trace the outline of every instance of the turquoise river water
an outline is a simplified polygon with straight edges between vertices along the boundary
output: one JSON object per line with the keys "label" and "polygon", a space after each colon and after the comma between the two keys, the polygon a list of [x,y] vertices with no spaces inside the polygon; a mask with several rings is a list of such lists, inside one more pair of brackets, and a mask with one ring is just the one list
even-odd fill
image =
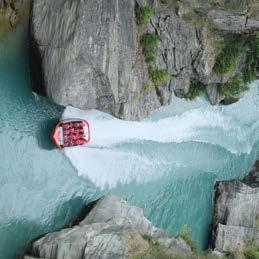
{"label": "turquoise river water", "polygon": [[[46,98],[35,94],[30,90],[26,31],[21,25],[16,31],[6,37],[0,44],[0,155],[1,159],[0,168],[0,259],[11,259],[21,252],[29,240],[39,235],[62,227],[69,219],[77,214],[82,204],[108,193],[120,195],[130,203],[142,207],[146,216],[156,225],[175,235],[183,224],[187,224],[192,232],[192,236],[203,249],[207,244],[211,214],[213,185],[216,180],[237,178],[242,177],[254,161],[259,145],[259,81],[254,82],[250,89],[238,103],[226,107],[222,106],[211,107],[205,97],[200,97],[196,102],[189,102],[173,97],[172,104],[152,113],[148,118],[141,122],[132,122],[122,121],[97,111],[82,111],[69,107],[65,109],[54,104]],[[92,133],[92,141],[89,147],[68,149],[64,152],[55,150],[49,140],[49,134],[56,121],[62,117],[84,117],[90,121]]]}

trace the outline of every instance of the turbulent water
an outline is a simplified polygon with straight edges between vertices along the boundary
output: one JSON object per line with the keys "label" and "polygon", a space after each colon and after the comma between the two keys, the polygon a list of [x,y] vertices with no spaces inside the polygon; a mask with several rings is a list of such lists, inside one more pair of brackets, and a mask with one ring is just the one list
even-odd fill
{"label": "turbulent water", "polygon": [[[1,145],[0,152],[1,161],[0,166],[0,259],[14,258],[26,245],[27,241],[43,233],[60,228],[67,220],[75,215],[82,204],[107,193],[117,194],[127,199],[130,203],[141,207],[148,218],[156,225],[175,235],[182,224],[187,224],[191,228],[193,238],[198,241],[201,247],[205,247],[207,243],[211,216],[211,204],[213,184],[217,179],[230,179],[242,176],[252,164],[259,146],[259,81],[255,82],[250,89],[238,103],[228,106],[211,107],[204,96],[192,103],[174,97],[171,105],[154,112],[145,120],[141,122],[122,121],[97,111],[82,111],[69,107],[65,109],[54,104],[44,98],[32,93],[29,84],[26,38],[26,30],[20,26],[17,31],[1,41],[0,50],[0,141]],[[49,134],[53,125],[61,116],[66,117],[84,117],[91,123],[91,145],[83,148],[71,148],[63,152],[54,149],[49,140]]]}

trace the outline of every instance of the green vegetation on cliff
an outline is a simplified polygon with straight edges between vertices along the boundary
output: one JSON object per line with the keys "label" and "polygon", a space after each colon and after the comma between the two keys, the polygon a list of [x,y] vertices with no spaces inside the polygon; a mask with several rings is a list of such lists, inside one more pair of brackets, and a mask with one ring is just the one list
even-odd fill
{"label": "green vegetation on cliff", "polygon": [[198,254],[199,250],[196,242],[191,238],[190,231],[189,227],[187,225],[183,225],[180,230],[179,232],[179,236],[183,239],[184,239],[187,244],[188,244],[192,251],[193,252],[196,254]]}
{"label": "green vegetation on cliff", "polygon": [[197,99],[195,98],[198,97],[203,91],[204,93],[205,87],[205,85],[200,82],[195,80],[196,81],[191,81],[190,86],[189,92],[185,95],[185,98],[191,100]]}
{"label": "green vegetation on cliff", "polygon": [[160,244],[159,242],[153,239],[153,237],[147,234],[145,234],[142,236],[147,242],[148,240],[149,248],[145,253],[146,254],[141,254],[137,256],[134,259],[175,259],[182,259],[184,258],[175,253],[173,253],[168,249]]}
{"label": "green vegetation on cliff", "polygon": [[222,49],[217,59],[213,69],[216,73],[220,74],[224,74],[236,68],[236,63],[238,58],[242,55],[244,56],[243,58],[244,62],[242,66],[243,66],[241,73],[235,72],[233,77],[229,79],[229,81],[225,83],[220,84],[218,88],[219,92],[227,98],[240,95],[244,91],[248,90],[248,84],[255,80],[259,65],[259,36],[258,32],[246,37],[234,36],[228,36],[225,40],[222,45]]}
{"label": "green vegetation on cliff", "polygon": [[151,7],[146,6],[142,7],[137,7],[136,10],[136,20],[138,25],[142,25],[147,23],[150,19],[151,17],[154,13],[154,9]]}
{"label": "green vegetation on cliff", "polygon": [[230,252],[227,254],[227,258],[248,259],[258,259],[259,257],[259,246],[255,244],[258,243],[258,239],[253,238],[248,240],[247,239],[247,243],[245,247],[241,247],[237,248],[234,252]]}
{"label": "green vegetation on cliff", "polygon": [[141,36],[140,43],[142,47],[143,54],[145,59],[145,62],[148,63],[148,64],[153,62],[155,58],[154,59],[155,54],[155,50],[159,41],[159,37],[154,33],[146,33]]}
{"label": "green vegetation on cliff", "polygon": [[[143,34],[140,38],[140,43],[144,57],[145,61],[148,65],[148,70],[149,78],[151,79],[155,86],[158,86],[163,84],[167,82],[170,78],[170,73],[166,70],[160,70],[156,68],[155,63],[155,59],[156,49],[160,39],[158,35],[154,33],[153,33],[148,32]],[[138,24],[142,24],[147,23],[151,16],[154,13],[154,9],[149,7],[138,7],[136,11],[136,16],[137,22]]]}
{"label": "green vegetation on cliff", "polygon": [[226,83],[220,84],[218,88],[219,93],[223,95],[227,98],[233,97],[234,96],[238,96],[243,92],[247,90],[248,90],[248,84],[244,83],[244,82],[241,75],[240,74],[236,74],[231,80]]}
{"label": "green vegetation on cliff", "polygon": [[246,259],[258,259],[259,257],[259,247],[254,246],[250,246],[246,248],[245,248],[243,252],[244,255]]}
{"label": "green vegetation on cliff", "polygon": [[254,80],[256,79],[256,74],[259,70],[259,33],[255,33],[249,37],[248,44],[248,51],[247,49],[245,64],[243,70],[243,79],[245,83],[249,83]]}
{"label": "green vegetation on cliff", "polygon": [[162,85],[163,84],[167,82],[170,78],[170,73],[166,70],[159,70],[155,69],[151,66],[149,66],[148,71],[150,79],[151,79],[156,86]]}
{"label": "green vegetation on cliff", "polygon": [[222,42],[221,51],[216,60],[216,62],[213,69],[214,71],[215,72],[219,74],[223,74],[228,72],[235,67],[235,64],[237,59],[241,54],[245,52],[244,41],[244,40],[239,37],[235,36],[229,36]]}

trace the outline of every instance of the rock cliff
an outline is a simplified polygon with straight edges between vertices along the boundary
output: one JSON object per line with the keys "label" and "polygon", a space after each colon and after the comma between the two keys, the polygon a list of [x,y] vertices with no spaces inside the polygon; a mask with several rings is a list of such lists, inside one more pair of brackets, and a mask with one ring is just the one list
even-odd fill
{"label": "rock cliff", "polygon": [[[144,216],[142,210],[136,207],[128,205],[124,200],[114,196],[106,196],[87,205],[83,210],[81,215],[67,224],[62,230],[44,235],[32,241],[28,246],[26,250],[26,254],[22,258],[26,259],[47,258],[56,259],[61,258],[65,259],[98,258],[161,258],[182,258],[218,258],[226,255],[232,258],[258,258],[256,257],[248,257],[247,253],[253,249],[253,255],[258,256],[259,236],[259,161],[257,161],[248,175],[242,180],[237,180],[216,182],[215,187],[213,216],[211,246],[214,250],[211,254],[195,254],[181,237],[171,237],[162,230],[157,228],[149,221]],[[158,250],[159,254],[155,254]]]}
{"label": "rock cliff", "polygon": [[61,258],[66,259],[99,258],[138,258],[137,256],[148,254],[150,247],[150,243],[146,240],[153,238],[167,250],[167,253],[177,254],[189,259],[191,255],[191,250],[186,244],[184,240],[179,237],[175,238],[168,235],[161,230],[153,226],[151,222],[146,219],[143,215],[142,210],[136,207],[128,205],[125,201],[113,196],[106,196],[88,205],[85,209],[82,217],[69,223],[66,228],[56,232],[47,234],[33,241],[27,250],[28,255],[23,258],[48,258],[55,259]]}
{"label": "rock cliff", "polygon": [[238,248],[247,246],[250,240],[254,240],[258,246],[259,244],[259,162],[258,160],[250,173],[241,181],[237,180],[229,181],[217,182],[215,186],[214,208],[213,217],[212,247],[218,251],[227,253],[236,251]]}
{"label": "rock cliff", "polygon": [[159,107],[159,103],[155,90],[144,93],[143,88],[144,73],[138,47],[138,35],[135,20],[135,0],[105,0],[87,1],[53,0],[45,1],[33,1],[31,20],[31,57],[33,84],[37,86],[45,87],[46,94],[52,98],[56,103],[63,105],[70,105],[84,109],[95,108],[112,114],[125,119],[139,119],[145,117],[149,111]]}
{"label": "rock cliff", "polygon": [[[143,0],[98,0],[94,1],[66,0],[34,0],[31,10],[30,25],[30,52],[32,85],[35,90],[47,95],[57,103],[63,105],[70,105],[84,109],[94,108],[107,112],[123,119],[137,120],[145,117],[151,111],[161,106],[170,103],[172,92],[181,97],[185,97],[190,92],[196,91],[193,82],[197,81],[206,89],[212,104],[216,104],[225,99],[224,95],[218,91],[219,84],[225,83],[244,68],[244,55],[237,58],[233,68],[228,73],[218,74],[213,71],[215,61],[220,52],[217,42],[223,40],[226,35],[236,35],[242,37],[259,29],[258,1],[241,1],[203,1]],[[147,58],[143,56],[143,47],[140,43],[141,37],[147,33],[158,36],[159,41],[153,49],[152,66],[146,62]],[[138,24],[136,20],[136,10],[147,6],[152,7],[154,11],[145,24]],[[235,92],[233,96],[236,101],[241,93]],[[169,80],[161,80],[166,76]]]}

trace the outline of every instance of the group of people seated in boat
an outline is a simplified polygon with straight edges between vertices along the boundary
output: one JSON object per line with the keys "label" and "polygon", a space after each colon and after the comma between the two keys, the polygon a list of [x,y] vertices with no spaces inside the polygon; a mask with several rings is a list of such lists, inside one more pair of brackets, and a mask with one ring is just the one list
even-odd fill
{"label": "group of people seated in boat", "polygon": [[63,123],[62,127],[63,129],[63,135],[64,139],[63,142],[63,146],[66,147],[80,145],[86,144],[87,142],[85,138],[84,127],[85,126],[84,122],[83,122],[77,121],[79,122],[71,122]]}

